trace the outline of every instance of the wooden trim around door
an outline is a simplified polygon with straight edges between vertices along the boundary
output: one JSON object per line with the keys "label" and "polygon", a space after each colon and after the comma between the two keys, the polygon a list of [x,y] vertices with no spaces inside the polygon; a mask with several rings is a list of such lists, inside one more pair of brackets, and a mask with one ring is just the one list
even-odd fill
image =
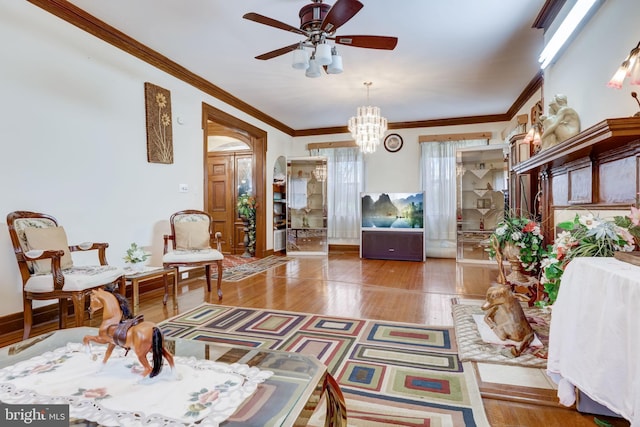
{"label": "wooden trim around door", "polygon": [[266,209],[268,204],[266,197],[266,171],[265,167],[267,146],[267,132],[203,102],[202,105],[203,152],[203,199],[204,207],[208,206],[207,158],[208,154],[208,122],[211,121],[246,134],[250,137],[249,145],[253,148],[253,177],[257,203],[256,214],[256,251],[255,256],[261,258],[266,256],[266,239],[267,235],[266,218]]}

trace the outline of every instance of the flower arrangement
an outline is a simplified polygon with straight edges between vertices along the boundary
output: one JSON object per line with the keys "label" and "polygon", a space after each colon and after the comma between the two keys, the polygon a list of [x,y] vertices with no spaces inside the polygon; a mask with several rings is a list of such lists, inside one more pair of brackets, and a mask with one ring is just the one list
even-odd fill
{"label": "flower arrangement", "polygon": [[238,197],[237,204],[238,215],[241,217],[249,218],[247,219],[255,218],[256,206],[256,200],[254,196],[250,194],[246,193]]}
{"label": "flower arrangement", "polygon": [[[542,242],[543,238],[540,231],[540,225],[536,222],[528,218],[515,216],[507,213],[502,220],[497,225],[495,230],[492,235],[496,240],[500,249],[504,249],[507,244],[512,244],[519,248],[519,254],[518,258],[524,270],[536,274],[538,270],[543,251]],[[490,247],[487,251],[492,259],[496,257],[496,251],[494,247]]]}
{"label": "flower arrangement", "polygon": [[636,196],[635,204],[631,206],[630,210],[630,214],[626,216],[618,216],[614,217],[614,221],[617,226],[627,229],[634,238],[635,244],[636,246],[640,246],[640,192]]}
{"label": "flower arrangement", "polygon": [[131,246],[127,249],[126,254],[123,258],[125,262],[133,264],[140,263],[146,261],[150,255],[150,254],[146,252],[140,247],[135,243],[131,243]]}
{"label": "flower arrangement", "polygon": [[[562,222],[556,226],[563,230],[557,236],[553,245],[549,245],[540,264],[542,268],[540,282],[543,286],[548,296],[548,304],[553,304],[557,297],[562,276],[567,265],[573,258],[589,256],[594,257],[612,257],[615,251],[632,251],[635,247],[634,237],[627,226],[635,220],[638,224],[633,225],[635,233],[640,233],[640,213],[636,209],[635,214],[632,208],[632,215],[636,215],[633,220],[628,217],[616,217],[613,222],[601,219],[590,214],[582,215],[576,215],[573,220]],[[540,305],[547,305],[543,301]]]}

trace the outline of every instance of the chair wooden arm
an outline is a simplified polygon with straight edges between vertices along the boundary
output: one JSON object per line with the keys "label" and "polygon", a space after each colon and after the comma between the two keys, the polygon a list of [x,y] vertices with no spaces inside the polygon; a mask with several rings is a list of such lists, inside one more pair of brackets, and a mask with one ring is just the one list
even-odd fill
{"label": "chair wooden arm", "polygon": [[73,245],[69,246],[70,253],[71,252],[81,251],[98,250],[98,258],[101,265],[108,265],[106,258],[106,250],[109,246],[109,243],[95,242],[86,242],[77,245]]}
{"label": "chair wooden arm", "polygon": [[163,253],[165,254],[169,252],[169,249],[168,244],[169,240],[174,240],[174,236],[172,235],[166,235],[166,233],[163,237],[164,243]]}
{"label": "chair wooden arm", "polygon": [[[38,256],[31,256],[27,253],[22,254],[25,260],[30,261],[34,261],[44,259],[51,259],[51,272],[53,279],[54,288],[57,290],[62,290],[64,283],[64,275],[62,274],[61,263],[61,259],[65,252],[61,250],[43,250],[42,252],[38,251]],[[35,252],[31,252],[32,254]],[[18,256],[21,254],[17,254]]]}

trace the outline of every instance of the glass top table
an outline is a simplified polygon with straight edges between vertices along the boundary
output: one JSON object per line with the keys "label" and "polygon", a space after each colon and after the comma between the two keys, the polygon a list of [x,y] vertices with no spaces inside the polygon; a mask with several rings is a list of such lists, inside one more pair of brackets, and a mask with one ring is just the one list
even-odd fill
{"label": "glass top table", "polygon": [[[346,410],[342,394],[336,382],[327,371],[326,366],[313,357],[302,354],[237,346],[237,347],[202,341],[170,338],[165,338],[165,347],[176,356],[204,359],[228,364],[237,363],[274,372],[273,376],[264,381],[258,388],[229,419],[223,422],[220,426],[303,426],[307,424],[323,395],[327,398],[325,426],[346,426]],[[60,330],[31,338],[0,349],[0,369],[56,349],[70,343],[81,343],[84,335],[97,335],[98,329],[87,326]],[[70,425],[96,426],[96,423],[72,418]]]}

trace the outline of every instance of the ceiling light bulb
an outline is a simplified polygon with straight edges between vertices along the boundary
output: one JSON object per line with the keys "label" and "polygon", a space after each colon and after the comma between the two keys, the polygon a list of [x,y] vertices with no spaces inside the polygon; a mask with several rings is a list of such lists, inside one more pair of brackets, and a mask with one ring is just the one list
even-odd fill
{"label": "ceiling light bulb", "polygon": [[307,77],[314,78],[320,77],[321,74],[320,67],[316,60],[314,56],[313,55],[309,61],[309,66],[307,69],[305,74]]}
{"label": "ceiling light bulb", "polygon": [[315,56],[317,63],[321,66],[328,65],[332,62],[331,50],[331,46],[325,43],[321,43],[316,46],[315,52]]}
{"label": "ceiling light bulb", "polygon": [[337,50],[334,46],[332,49],[332,60],[331,64],[328,65],[327,69],[327,73],[330,74],[338,74],[343,72],[343,63],[342,58],[339,54],[338,56]]}
{"label": "ceiling light bulb", "polygon": [[295,69],[299,69],[306,70],[309,65],[309,56],[307,51],[301,45],[298,49],[294,50],[293,54],[293,58],[292,67]]}

